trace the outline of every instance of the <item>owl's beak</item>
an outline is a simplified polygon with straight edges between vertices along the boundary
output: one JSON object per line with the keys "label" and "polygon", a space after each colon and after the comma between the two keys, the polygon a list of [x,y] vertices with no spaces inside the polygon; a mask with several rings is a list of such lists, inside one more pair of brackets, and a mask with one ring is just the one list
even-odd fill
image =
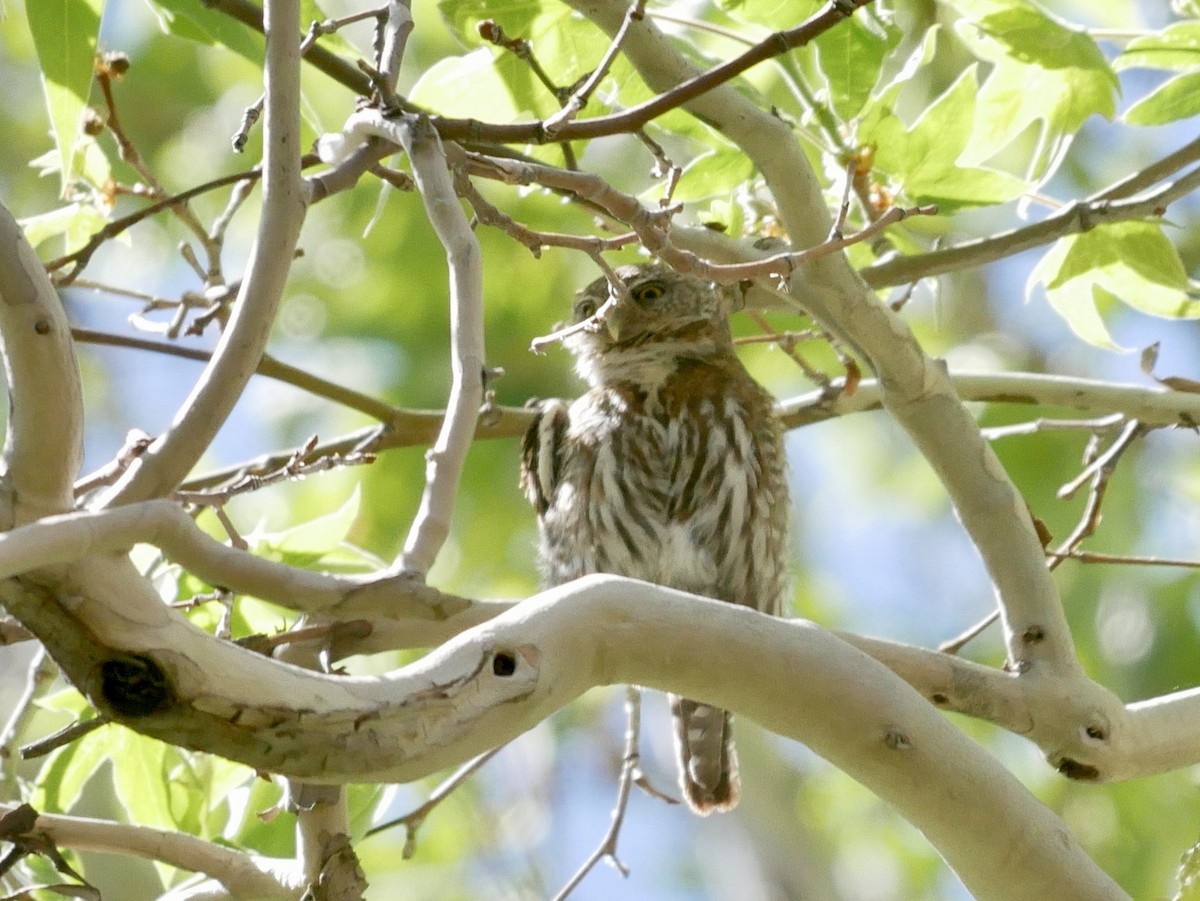
{"label": "owl's beak", "polygon": [[619,343],[620,337],[621,325],[614,309],[604,320],[604,324],[609,335],[614,343]]}
{"label": "owl's beak", "polygon": [[623,329],[625,316],[625,311],[619,301],[609,309],[603,319],[603,323],[607,332],[614,343],[619,343]]}

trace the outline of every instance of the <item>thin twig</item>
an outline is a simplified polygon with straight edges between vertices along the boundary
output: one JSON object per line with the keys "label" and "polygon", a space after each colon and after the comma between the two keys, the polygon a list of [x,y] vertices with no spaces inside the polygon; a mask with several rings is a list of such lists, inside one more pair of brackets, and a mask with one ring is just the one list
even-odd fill
{"label": "thin twig", "polygon": [[1128,555],[1076,550],[1060,555],[1063,559],[1075,560],[1084,563],[1099,563],[1108,564],[1162,566],[1200,569],[1200,561],[1141,555]]}
{"label": "thin twig", "polygon": [[1144,428],[1138,420],[1130,420],[1117,438],[1104,453],[1091,462],[1075,479],[1060,487],[1057,493],[1060,499],[1070,499],[1088,479],[1107,478],[1115,468],[1115,464],[1137,437],[1144,433]]}
{"label": "thin twig", "polygon": [[656,162],[650,173],[655,177],[666,180],[663,193],[658,202],[660,208],[665,209],[671,207],[674,194],[683,171],[682,167],[674,163],[667,154],[664,148],[643,129],[639,129],[633,134],[650,152]]}
{"label": "thin twig", "polygon": [[114,484],[128,468],[149,446],[153,438],[139,429],[132,429],[127,433],[124,443],[113,459],[95,471],[77,480],[74,486],[75,495],[79,497],[99,487]]}
{"label": "thin twig", "polygon": [[830,240],[841,239],[844,235],[844,229],[850,208],[850,197],[854,183],[855,175],[858,165],[857,160],[852,158],[846,165],[846,175],[842,199],[837,216],[829,235]]}
{"label": "thin twig", "polygon": [[[121,54],[109,54],[102,55],[96,66],[96,81],[100,88],[107,110],[106,126],[117,141],[119,158],[136,171],[148,188],[148,196],[157,199],[166,197],[167,192],[157,178],[121,125],[112,88],[112,79],[122,77],[129,66],[128,58]],[[219,250],[211,245],[207,232],[185,201],[177,201],[168,207],[187,228],[195,234],[205,248],[208,259],[206,278],[218,276],[220,271]]]}
{"label": "thin twig", "polygon": [[[300,61],[297,43],[289,40],[268,40],[266,47],[266,82],[271,85],[264,121],[264,177],[262,211],[237,301],[209,363],[169,426],[124,477],[97,501],[101,506],[166,495],[180,485],[232,412],[263,355],[280,305],[306,211],[301,174],[302,161],[296,152],[301,138],[300,109]],[[280,0],[265,7],[269,31],[280,36],[294,30],[297,22],[288,18],[299,14],[293,0]]]}
{"label": "thin twig", "polygon": [[[1094,534],[1099,525],[1101,508],[1108,484],[1122,455],[1146,428],[1136,420],[1130,420],[1120,434],[1105,452],[1090,460],[1084,472],[1092,481],[1087,503],[1075,528],[1056,550],[1046,552],[1047,568],[1052,571],[1077,550],[1081,543]],[[998,608],[959,635],[939,645],[939,650],[951,654],[958,654],[963,647],[998,620],[1000,612]],[[1060,488],[1059,498],[1067,497],[1074,493],[1080,483],[1077,479],[1068,484],[1077,486],[1066,495]],[[1104,428],[1112,428],[1106,424]]]}
{"label": "thin twig", "polygon": [[[526,39],[509,37],[495,20],[487,19],[478,24],[478,33],[483,39],[510,52],[528,66],[535,77],[562,107],[572,96],[574,86],[561,87],[548,75],[533,53],[532,43]],[[567,169],[578,169],[575,153],[569,142],[560,143]]]}
{"label": "thin twig", "polygon": [[827,389],[832,381],[828,375],[814,368],[800,355],[795,346],[795,341],[789,339],[775,331],[762,313],[756,310],[745,310],[746,315],[763,331],[762,338],[773,341],[802,371],[809,380],[823,389]]}
{"label": "thin twig", "polygon": [[213,223],[210,229],[209,236],[211,240],[219,246],[223,244],[225,234],[234,215],[249,197],[257,180],[248,178],[235,183],[231,192],[225,208]]}
{"label": "thin twig", "polygon": [[617,843],[626,813],[630,794],[639,770],[639,751],[641,692],[636,686],[628,686],[626,703],[627,723],[623,761],[619,778],[617,798],[612,813],[609,828],[599,845],[554,897],[554,901],[563,901],[602,860],[607,860],[626,878],[629,874],[629,868],[617,857]]}
{"label": "thin twig", "polygon": [[559,247],[583,251],[594,258],[597,254],[620,249],[638,241],[637,234],[629,232],[607,238],[592,235],[582,236],[536,231],[516,221],[490,203],[474,186],[464,174],[457,173],[455,179],[456,192],[466,200],[480,223],[501,229],[530,250],[535,258],[539,258],[544,247]]}
{"label": "thin twig", "polygon": [[[315,45],[318,38],[335,32],[346,25],[369,18],[379,18],[384,12],[380,9],[369,9],[338,18],[311,22],[308,30],[300,45],[300,53],[302,58],[308,55]],[[235,153],[242,153],[248,140],[250,131],[261,115],[265,100],[265,95],[261,95],[245,109],[237,130],[231,140],[232,148]]]}
{"label": "thin twig", "polygon": [[[293,386],[316,396],[327,399],[363,413],[387,424],[404,415],[403,410],[349,388],[327,380],[280,361],[268,355],[263,355],[255,369],[258,374]],[[71,328],[72,336],[79,342],[149,351],[204,363],[211,361],[212,352],[133,337],[80,328]]]}
{"label": "thin twig", "polygon": [[561,101],[565,91],[548,74],[538,61],[533,51],[531,42],[523,38],[513,38],[506,33],[499,23],[491,19],[485,19],[478,24],[477,31],[482,39],[509,52],[526,64],[537,79],[550,93]]}
{"label": "thin twig", "polygon": [[544,120],[543,131],[548,140],[553,140],[564,125],[573,120],[586,105],[592,94],[606,75],[620,50],[631,24],[642,19],[644,15],[645,0],[635,0],[630,6],[620,27],[597,66],[578,89],[574,91],[564,104],[561,110]]}
{"label": "thin twig", "polygon": [[734,338],[733,342],[735,346],[743,346],[759,344],[779,344],[784,347],[792,347],[803,342],[826,339],[826,335],[818,329],[811,328],[797,331],[788,330],[784,331],[769,329],[760,334],[739,336]]}
{"label": "thin twig", "polygon": [[500,745],[481,754],[464,764],[436,787],[425,802],[405,815],[372,827],[365,832],[364,838],[400,825],[405,826],[406,838],[402,853],[403,859],[410,859],[415,852],[417,833],[420,827],[431,812],[455,790],[507,745]]}
{"label": "thin twig", "polygon": [[577,323],[568,325],[544,336],[535,337],[530,344],[530,351],[536,354],[541,354],[544,348],[550,344],[561,341],[568,337],[581,331],[597,329],[603,327],[604,320],[616,304],[629,299],[629,289],[613,268],[597,253],[593,258],[603,271],[609,285],[609,295],[605,302],[591,315]]}
{"label": "thin twig", "polygon": [[[471,173],[515,184],[537,183],[574,192],[582,198],[599,205],[612,217],[629,225],[647,249],[677,270],[727,284],[749,279],[791,275],[795,270],[861,241],[866,241],[896,222],[913,215],[936,215],[937,207],[931,204],[912,208],[894,207],[859,231],[800,251],[781,253],[748,262],[724,264],[713,263],[674,245],[660,222],[669,220],[675,209],[648,210],[635,198],[616,190],[596,176],[532,163],[515,163],[509,160],[468,153],[465,161]],[[353,126],[373,132],[381,123],[367,121],[365,117]]]}
{"label": "thin twig", "polygon": [[1067,419],[1041,418],[1026,422],[1009,425],[983,428],[981,432],[987,440],[992,441],[1010,437],[1021,437],[1051,431],[1084,430],[1094,433],[1109,431],[1127,421],[1124,413],[1115,413],[1108,416],[1090,419]]}
{"label": "thin twig", "polygon": [[79,720],[35,742],[22,746],[19,753],[23,760],[35,759],[46,755],[58,748],[76,741],[109,722],[108,717],[101,715],[97,715],[85,720]]}
{"label": "thin twig", "polygon": [[71,264],[71,268],[64,274],[55,279],[60,288],[71,284],[88,263],[98,248],[108,241],[146,219],[189,199],[227,185],[248,179],[258,180],[262,173],[256,169],[218,178],[153,203],[124,217],[111,221],[91,237],[82,248],[45,263],[47,271],[53,272]]}
{"label": "thin twig", "polygon": [[[656,118],[705,94],[760,63],[804,46],[852,15],[855,10],[868,4],[872,0],[830,0],[823,8],[807,20],[794,28],[772,34],[737,57],[689,79],[671,90],[619,113],[568,122],[559,129],[553,140],[572,141],[632,132]],[[545,143],[552,140],[545,135],[545,122],[526,122],[506,124],[483,123],[473,119],[458,119],[433,116],[429,121],[444,139],[484,141],[499,143]]]}
{"label": "thin twig", "polygon": [[24,689],[12,709],[9,718],[0,731],[0,776],[7,788],[9,796],[15,797],[19,794],[15,768],[8,762],[13,760],[16,742],[39,708],[35,702],[42,696],[53,682],[58,672],[57,667],[44,648],[40,647],[27,665]]}
{"label": "thin twig", "polygon": [[349,454],[332,453],[321,456],[313,456],[319,445],[318,436],[314,434],[275,469],[266,473],[244,474],[236,480],[218,489],[182,490],[174,491],[174,498],[185,504],[192,504],[213,509],[226,527],[235,543],[240,540],[222,513],[223,506],[236,496],[257,491],[280,482],[300,479],[319,473],[339,468],[373,463],[376,459],[375,454],[352,450]]}
{"label": "thin twig", "polygon": [[[355,92],[364,96],[370,93],[370,86],[366,78],[349,62],[317,44],[303,58],[304,62],[323,72],[334,80]],[[205,7],[224,14],[261,33],[264,31],[263,16],[263,8],[247,0],[202,0]]]}

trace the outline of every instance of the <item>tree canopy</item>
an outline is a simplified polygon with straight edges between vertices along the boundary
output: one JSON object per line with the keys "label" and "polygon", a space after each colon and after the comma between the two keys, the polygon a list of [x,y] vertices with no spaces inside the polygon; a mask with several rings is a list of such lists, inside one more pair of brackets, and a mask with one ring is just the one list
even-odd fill
{"label": "tree canopy", "polygon": [[[91,885],[109,897],[359,897],[451,898],[469,897],[846,898],[1069,897],[1192,897],[1200,602],[1195,431],[1200,408],[1195,187],[1200,183],[1200,6],[1059,0],[731,0],[686,4],[578,0],[333,2],[24,0],[0,24],[6,102],[0,105],[0,327],[9,402],[3,476],[0,797],[1,886]],[[796,527],[792,621],[770,622],[674,592],[604,578],[539,592],[533,515],[516,482],[530,399],[575,396],[582,388],[554,334],[577,288],[624,262],[652,258],[744,290],[734,329],[746,365],[777,397],[786,422]],[[631,735],[624,682],[711,699],[738,712],[745,799],[736,813],[699,820],[658,796],[673,793],[665,704],[650,690]]]}

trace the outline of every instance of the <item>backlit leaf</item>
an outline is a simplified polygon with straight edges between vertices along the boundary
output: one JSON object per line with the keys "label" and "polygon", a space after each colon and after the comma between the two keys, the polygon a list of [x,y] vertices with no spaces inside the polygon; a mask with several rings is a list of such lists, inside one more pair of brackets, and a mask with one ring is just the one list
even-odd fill
{"label": "backlit leaf", "polygon": [[64,191],[71,180],[74,167],[76,137],[79,133],[82,113],[90,93],[103,0],[35,0],[26,4],[26,13],[41,71],[43,87],[52,131],[61,161],[61,183]]}

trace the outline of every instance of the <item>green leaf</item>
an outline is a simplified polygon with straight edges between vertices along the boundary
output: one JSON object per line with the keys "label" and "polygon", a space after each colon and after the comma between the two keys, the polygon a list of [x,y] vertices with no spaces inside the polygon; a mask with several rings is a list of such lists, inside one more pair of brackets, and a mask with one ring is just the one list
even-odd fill
{"label": "green leaf", "polygon": [[1132,40],[1113,62],[1114,69],[1144,68],[1186,70],[1200,66],[1200,22],[1177,22],[1157,34]]}
{"label": "green leaf", "polygon": [[[299,23],[302,31],[307,32],[314,21],[323,22],[330,18],[319,3],[314,0],[301,0]],[[319,41],[324,48],[333,52],[357,55],[361,52],[345,38],[339,30],[320,36]]]}
{"label": "green leaf", "polygon": [[37,787],[30,801],[37,809],[49,812],[71,812],[87,784],[103,769],[103,764],[111,759],[110,742],[114,726],[102,726],[79,739],[58,749],[49,756],[42,766],[35,781]]}
{"label": "green leaf", "polygon": [[[560,103],[550,88],[537,78],[530,63],[508,50],[485,43],[477,31],[480,21],[494,20],[509,39],[528,40],[533,56],[559,89],[567,87],[596,66],[608,41],[597,27],[562,4],[538,2],[534,0],[443,0],[438,6],[449,27],[466,47],[480,48],[454,60],[442,59],[418,81],[422,102],[450,115],[478,117],[491,121],[512,120],[518,112],[542,118],[559,109]],[[603,98],[610,97],[621,83],[617,78],[620,71],[629,72],[627,64],[614,66],[583,112],[584,117],[609,111]],[[503,89],[509,94],[507,101],[497,101]],[[416,86],[411,95],[416,100]]]}
{"label": "green leaf", "polygon": [[782,29],[792,27],[803,21],[819,10],[821,5],[817,0],[718,0],[717,5],[721,10],[740,22],[775,29]]}
{"label": "green leaf", "polygon": [[1131,125],[1160,125],[1200,115],[1200,70],[1173,77],[1127,110],[1122,118]]}
{"label": "green leaf", "polygon": [[854,17],[819,36],[815,42],[819,67],[826,79],[831,103],[835,112],[843,119],[851,119],[861,111],[877,82],[883,62],[887,55],[899,42],[902,36],[900,30],[889,24],[874,29],[868,27],[859,18]]}
{"label": "green leaf", "polygon": [[[177,799],[180,806],[176,809],[171,775],[181,763],[183,752],[165,743],[122,728],[112,734],[109,749],[113,759],[113,783],[114,793],[131,823],[174,832],[187,827],[188,806],[181,797]],[[172,866],[155,861],[155,867],[164,884],[168,884],[176,871]]]}
{"label": "green leaf", "polygon": [[1072,68],[1091,68],[1105,63],[1105,58],[1093,40],[1081,30],[1070,27],[1027,0],[953,0],[953,4],[965,18],[958,25],[965,39],[974,41],[973,34],[992,42],[975,45],[986,50],[989,58],[994,60],[999,53],[1027,64],[1049,69]]}
{"label": "green leaf", "polygon": [[340,508],[328,514],[279,532],[271,533],[258,533],[247,537],[247,541],[258,550],[273,550],[285,555],[315,556],[319,558],[339,545],[345,538],[358,515],[361,500],[360,485],[356,485],[352,494]]}
{"label": "green leaf", "polygon": [[448,27],[465,47],[475,47],[479,45],[478,24],[489,19],[497,21],[510,37],[527,37],[532,24],[546,8],[539,0],[442,0],[438,4],[438,9]]}
{"label": "green leaf", "polygon": [[876,147],[875,166],[895,179],[909,198],[916,202],[936,202],[948,208],[999,203],[1018,197],[1026,188],[1026,182],[993,169],[959,166],[959,158],[972,133],[977,93],[976,69],[972,65],[909,128],[892,112],[873,111],[871,119],[864,122],[859,134],[860,141]]}
{"label": "green leaf", "polygon": [[528,65],[510,54],[497,55],[487,48],[481,48],[462,56],[444,58],[426,69],[410,92],[410,97],[415,103],[432,108],[447,116],[483,119],[494,122],[513,121],[521,116],[545,116],[558,109],[558,104],[544,87],[536,83]]}
{"label": "green leaf", "polygon": [[1098,307],[1098,302],[1103,299],[1092,290],[1093,284],[1087,280],[1075,279],[1064,282],[1058,280],[1058,273],[1069,250],[1073,237],[1061,240],[1046,254],[1031,273],[1027,286],[1027,293],[1031,293],[1037,283],[1045,284],[1047,299],[1051,306],[1063,319],[1075,334],[1090,344],[1105,349],[1128,353],[1128,349],[1117,345],[1111,336]]}
{"label": "green leaf", "polygon": [[[97,190],[102,197],[107,197],[112,188],[111,166],[107,156],[94,137],[83,133],[75,145],[75,159],[76,169],[74,176]],[[61,172],[62,160],[56,148],[36,157],[29,162],[29,166],[38,171],[39,176],[44,177]]]}
{"label": "green leaf", "polygon": [[26,4],[26,13],[41,71],[43,87],[51,126],[60,158],[61,184],[64,194],[75,169],[75,142],[80,130],[81,117],[90,93],[98,35],[104,0],[35,0]]}
{"label": "green leaf", "polygon": [[157,828],[172,829],[178,824],[171,810],[169,787],[167,778],[169,766],[174,764],[177,752],[163,742],[142,736],[128,729],[121,728],[110,733],[109,749],[114,762],[113,778],[114,792],[131,822]]}
{"label": "green leaf", "polygon": [[705,153],[692,160],[684,169],[673,197],[674,201],[684,202],[719,197],[727,197],[739,186],[748,180],[754,172],[754,165],[748,157],[735,147],[722,147],[719,149]]}
{"label": "green leaf", "polygon": [[745,230],[745,215],[741,204],[733,200],[725,199],[714,199],[705,210],[697,212],[697,219],[710,227],[713,227],[732,237],[742,237]]}
{"label": "green leaf", "polygon": [[64,240],[63,253],[70,253],[80,248],[97,232],[107,225],[107,217],[89,203],[74,203],[52,211],[19,220],[28,241],[35,247],[53,237],[61,235]]}
{"label": "green leaf", "polygon": [[167,32],[186,39],[208,44],[219,44],[261,66],[264,57],[265,39],[261,34],[232,18],[216,11],[195,0],[152,0],[161,26]]}
{"label": "green leaf", "polygon": [[1107,225],[1060,240],[1041,260],[1030,277],[1028,289],[1039,283],[1044,285],[1050,303],[1076,333],[1090,343],[1110,349],[1121,349],[1113,342],[1100,311],[1115,299],[1139,311],[1164,318],[1179,319],[1200,318],[1200,303],[1188,296],[1188,276],[1177,251],[1156,223],[1125,222]]}
{"label": "green leaf", "polygon": [[936,54],[938,38],[942,32],[940,24],[934,23],[925,32],[920,43],[913,51],[900,70],[888,83],[876,91],[863,114],[864,122],[884,110],[890,112],[895,105],[902,89],[913,81],[917,75],[931,65]]}
{"label": "green leaf", "polygon": [[1086,33],[1070,28],[1026,0],[955,0],[954,4],[965,17],[956,24],[956,32],[975,56],[995,65],[979,95],[979,117],[962,159],[968,164],[988,160],[1034,123],[1040,123],[1038,143],[1027,168],[1027,178],[1037,182],[1049,176],[1061,160],[1061,150],[1090,114],[1098,114],[1110,119],[1115,115],[1118,80],[1098,46]]}

